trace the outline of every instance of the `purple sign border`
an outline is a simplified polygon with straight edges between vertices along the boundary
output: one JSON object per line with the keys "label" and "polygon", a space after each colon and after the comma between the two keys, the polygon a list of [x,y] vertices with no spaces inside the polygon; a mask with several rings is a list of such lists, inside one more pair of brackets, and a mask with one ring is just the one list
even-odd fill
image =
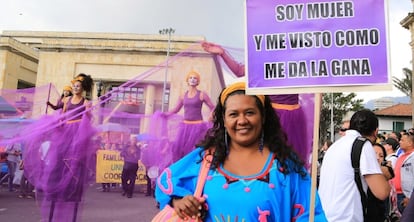
{"label": "purple sign border", "polygon": [[247,63],[248,88],[266,88],[319,87],[374,85],[389,84],[389,69],[387,27],[385,8],[385,0],[344,1],[333,1],[295,0],[290,1],[258,0],[246,0],[246,25]]}

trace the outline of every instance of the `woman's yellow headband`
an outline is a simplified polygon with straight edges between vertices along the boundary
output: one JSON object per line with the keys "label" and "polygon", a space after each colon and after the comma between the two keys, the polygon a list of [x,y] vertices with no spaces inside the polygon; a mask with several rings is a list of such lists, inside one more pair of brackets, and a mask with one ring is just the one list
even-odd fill
{"label": "woman's yellow headband", "polygon": [[79,76],[75,78],[70,82],[73,84],[77,81],[83,82],[82,81],[85,79],[81,76]]}
{"label": "woman's yellow headband", "polygon": [[[246,87],[245,86],[245,82],[237,82],[233,84],[224,89],[220,97],[220,101],[223,106],[224,104],[224,103],[228,96],[232,93],[236,91],[241,90],[245,91]],[[264,105],[265,97],[264,95],[253,95],[255,96],[260,100],[263,105]]]}

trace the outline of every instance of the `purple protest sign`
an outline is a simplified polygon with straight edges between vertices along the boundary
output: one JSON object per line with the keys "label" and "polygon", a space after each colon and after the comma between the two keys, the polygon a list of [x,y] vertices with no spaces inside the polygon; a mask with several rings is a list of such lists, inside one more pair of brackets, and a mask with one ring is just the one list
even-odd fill
{"label": "purple protest sign", "polygon": [[247,50],[247,65],[248,87],[258,89],[263,88],[322,87],[343,86],[382,85],[389,83],[389,72],[388,47],[385,5],[385,0],[343,1],[297,0],[286,1],[280,0],[246,0]]}

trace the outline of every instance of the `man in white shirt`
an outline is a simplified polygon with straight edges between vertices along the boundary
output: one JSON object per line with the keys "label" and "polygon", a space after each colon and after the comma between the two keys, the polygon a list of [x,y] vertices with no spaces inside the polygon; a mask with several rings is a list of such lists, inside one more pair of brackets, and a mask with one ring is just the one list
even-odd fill
{"label": "man in white shirt", "polygon": [[[324,157],[321,168],[320,176],[319,193],[323,208],[327,217],[328,221],[333,222],[345,221],[360,222],[364,221],[362,204],[360,194],[354,179],[354,171],[351,161],[351,152],[353,143],[358,136],[362,136],[368,138],[371,142],[375,141],[378,130],[378,119],[372,111],[368,110],[360,110],[353,115],[350,121],[350,127],[346,134],[337,141],[329,148]],[[360,166],[363,188],[366,192],[368,186],[377,198],[383,200],[387,198],[390,192],[390,187],[385,176],[382,174],[388,172],[388,168],[382,169],[377,161],[376,154],[371,143],[367,142],[363,146],[360,159]],[[388,173],[387,176],[391,177]]]}

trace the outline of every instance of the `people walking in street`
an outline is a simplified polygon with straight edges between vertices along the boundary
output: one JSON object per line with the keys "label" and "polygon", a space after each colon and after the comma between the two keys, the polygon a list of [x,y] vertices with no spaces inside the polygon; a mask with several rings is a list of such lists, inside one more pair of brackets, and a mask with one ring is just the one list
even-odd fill
{"label": "people walking in street", "polygon": [[24,174],[24,160],[21,160],[19,164],[19,169],[23,171],[22,176],[20,183],[20,193],[19,197],[21,198],[25,198],[32,199],[33,197],[33,192],[34,186],[29,182]]}
{"label": "people walking in street", "polygon": [[121,177],[122,183],[122,190],[123,190],[122,194],[123,196],[127,196],[128,198],[132,198],[135,186],[135,182],[139,165],[138,161],[140,160],[141,156],[141,149],[139,145],[136,143],[138,142],[136,137],[132,136],[129,143],[121,152],[121,157],[123,157],[124,161],[124,163]]}
{"label": "people walking in street", "polygon": [[15,174],[18,166],[21,159],[21,151],[22,151],[21,147],[21,143],[13,143],[15,144],[11,144],[6,147],[7,161],[6,161],[8,169],[8,190],[11,192],[15,191],[14,184],[13,182],[15,178]]}

